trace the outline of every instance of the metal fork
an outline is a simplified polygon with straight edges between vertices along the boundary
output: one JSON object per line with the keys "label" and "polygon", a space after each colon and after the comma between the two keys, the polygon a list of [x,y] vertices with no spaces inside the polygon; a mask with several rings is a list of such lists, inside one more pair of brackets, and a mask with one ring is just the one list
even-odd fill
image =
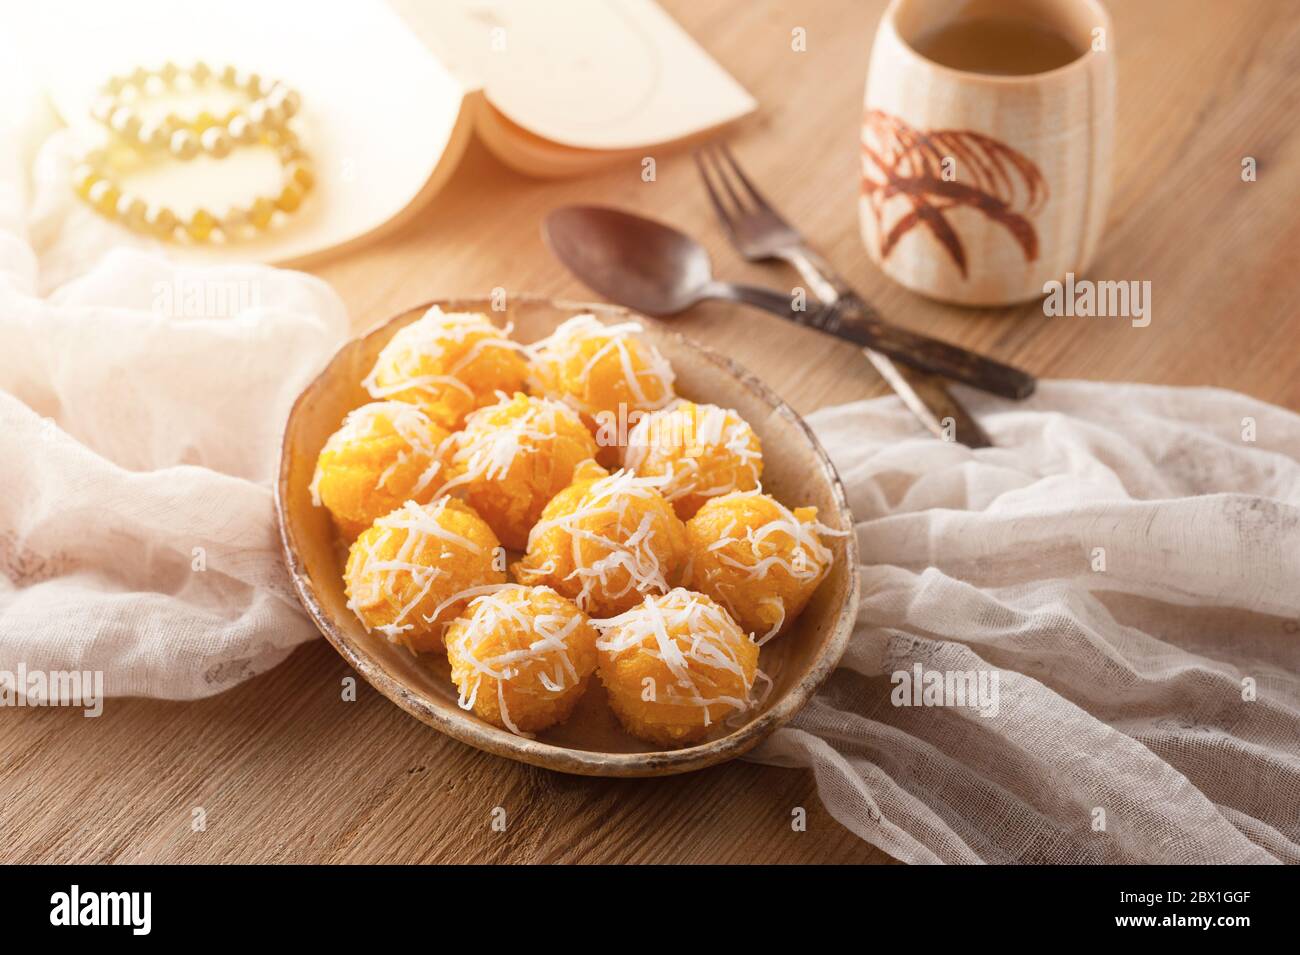
{"label": "metal fork", "polygon": [[[731,243],[750,262],[785,261],[797,270],[819,301],[879,319],[873,307],[858,295],[819,252],[768,202],[743,172],[725,145],[697,149],[694,158],[715,211]],[[949,391],[944,379],[898,364],[879,352],[864,348],[865,355],[889,385],[932,434],[974,448],[991,446],[988,435]]]}

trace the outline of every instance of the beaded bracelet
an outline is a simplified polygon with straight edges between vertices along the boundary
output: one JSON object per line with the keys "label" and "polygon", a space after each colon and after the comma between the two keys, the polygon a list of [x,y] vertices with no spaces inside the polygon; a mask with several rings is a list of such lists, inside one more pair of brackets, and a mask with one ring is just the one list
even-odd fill
{"label": "beaded bracelet", "polygon": [[226,240],[234,240],[253,231],[269,228],[276,210],[292,214],[315,183],[312,169],[294,134],[286,127],[262,133],[256,143],[274,148],[281,162],[283,174],[280,189],[276,194],[257,196],[246,206],[235,206],[218,216],[200,207],[183,220],[167,205],[148,202],[121,189],[108,150],[96,149],[86,154],[73,172],[73,184],[77,193],[105,217],[119,221],[132,230],[165,239],[188,238],[195,242],[208,242],[216,231]]}
{"label": "beaded bracelet", "polygon": [[[236,144],[253,144],[265,134],[283,128],[300,108],[300,95],[282,82],[265,80],[258,75],[227,66],[217,73],[201,61],[184,70],[169,61],[156,71],[138,68],[130,74],[109,78],[91,109],[91,115],[110,129],[116,136],[141,149],[167,151],[180,160],[190,160],[203,151],[217,158],[224,158]],[[187,119],[173,113],[158,121],[145,120],[132,103],[157,90],[189,88],[196,91],[211,83],[248,95],[250,101],[244,110],[236,109],[219,118],[207,110]]]}

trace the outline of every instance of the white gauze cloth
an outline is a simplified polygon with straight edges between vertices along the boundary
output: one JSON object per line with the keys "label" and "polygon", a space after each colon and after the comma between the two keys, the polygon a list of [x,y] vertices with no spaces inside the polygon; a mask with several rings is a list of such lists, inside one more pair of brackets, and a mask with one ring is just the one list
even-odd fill
{"label": "white gauze cloth", "polygon": [[73,152],[64,132],[53,135],[34,157],[22,150],[40,123],[10,111],[0,126],[0,671],[103,671],[106,694],[188,698],[210,695],[273,666],[318,631],[301,613],[281,560],[271,492],[284,423],[293,400],[348,336],[348,321],[342,302],[330,288],[310,275],[261,267],[178,268],[156,252],[111,247],[123,237],[73,197],[68,181]]}
{"label": "white gauze cloth", "polygon": [[[902,861],[924,863],[1300,863],[1300,416],[1225,390],[1048,381],[1031,400],[1016,405],[961,390],[997,446],[975,451],[922,436],[895,398],[820,410],[809,418],[845,483],[861,549],[862,598],[857,626],[842,665],[804,711],[751,755],[760,762],[812,768],[822,801],[845,827]],[[917,700],[895,673],[917,674],[997,673],[997,707],[895,705]]]}

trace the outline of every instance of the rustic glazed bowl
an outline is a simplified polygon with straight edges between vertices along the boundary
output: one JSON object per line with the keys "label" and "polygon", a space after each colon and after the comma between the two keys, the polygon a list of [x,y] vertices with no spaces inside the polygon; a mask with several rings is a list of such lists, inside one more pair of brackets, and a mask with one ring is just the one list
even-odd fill
{"label": "rustic glazed bowl", "polygon": [[505,312],[493,312],[487,299],[436,302],[446,311],[477,311],[514,326],[513,337],[527,343],[546,336],[564,319],[588,311],[607,323],[635,319],[676,370],[678,392],[684,397],[735,409],[751,424],[764,445],[764,489],[789,506],[816,505],[821,522],[851,533],[825,541],[836,555],[831,571],[791,630],[763,646],[759,665],[774,681],[765,703],[736,727],[723,727],[715,739],[683,749],[658,750],[624,733],[607,705],[603,688],[595,678],[569,721],[529,740],[498,728],[459,708],[444,654],[416,655],[366,630],[346,606],[343,577],[346,553],[325,510],[313,506],[309,486],[319,451],[348,411],[370,400],[359,384],[395,331],[424,314],[429,305],[414,308],[344,347],[294,404],[285,430],[276,502],[285,560],[303,606],[338,652],[374,687],[413,716],[456,739],[493,754],[568,773],[607,776],[657,776],[699,769],[744,754],[797,712],[839,662],[852,631],[858,598],[857,549],[844,492],[832,465],[804,422],[766,386],[729,359],[666,329],[665,325],[612,306],[515,298]]}

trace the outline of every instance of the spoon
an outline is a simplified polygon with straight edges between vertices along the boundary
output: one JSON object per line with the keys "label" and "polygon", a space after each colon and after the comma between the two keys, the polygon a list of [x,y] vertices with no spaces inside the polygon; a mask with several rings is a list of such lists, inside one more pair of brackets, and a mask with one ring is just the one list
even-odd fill
{"label": "spoon", "polygon": [[830,305],[809,311],[795,308],[792,297],[776,290],[715,280],[706,249],[689,236],[662,223],[614,209],[590,206],[570,206],[553,211],[544,222],[543,235],[552,252],[586,285],[612,301],[649,315],[663,317],[677,314],[703,301],[716,299],[749,304],[796,323],[823,331],[875,350],[920,370],[936,373],[1001,396],[1018,399],[1033,392],[1033,377],[1015,368],[927,336],[919,335],[869,316],[846,313]]}
{"label": "spoon", "polygon": [[794,318],[791,297],[775,290],[714,280],[707,251],[690,236],[655,221],[608,208],[573,206],[551,212],[544,224],[544,236],[553,253],[590,288],[621,305],[656,317],[675,315],[705,300],[725,300],[753,305],[784,318]]}

